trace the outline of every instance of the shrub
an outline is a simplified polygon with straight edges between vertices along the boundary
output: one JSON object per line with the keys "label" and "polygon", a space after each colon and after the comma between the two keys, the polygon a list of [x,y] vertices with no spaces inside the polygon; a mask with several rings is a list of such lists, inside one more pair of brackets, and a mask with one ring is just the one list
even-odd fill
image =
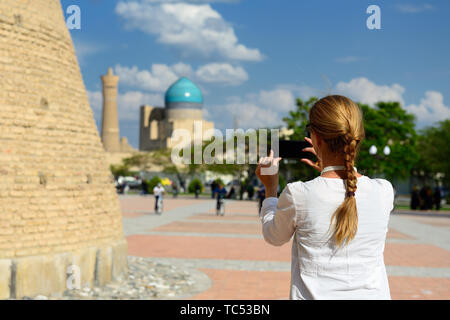
{"label": "shrub", "polygon": [[157,176],[153,176],[150,180],[146,180],[148,188],[148,192],[151,193],[153,193],[153,190],[158,184],[162,182],[161,179]]}
{"label": "shrub", "polygon": [[128,166],[122,165],[110,165],[110,168],[111,172],[114,176],[116,178],[120,176],[124,176],[123,177],[132,175],[131,174],[131,171],[130,171]]}
{"label": "shrub", "polygon": [[195,193],[195,190],[198,185],[200,187],[200,191],[203,192],[204,188],[203,184],[202,183],[199,179],[193,179],[189,184],[188,188],[188,192],[191,193]]}

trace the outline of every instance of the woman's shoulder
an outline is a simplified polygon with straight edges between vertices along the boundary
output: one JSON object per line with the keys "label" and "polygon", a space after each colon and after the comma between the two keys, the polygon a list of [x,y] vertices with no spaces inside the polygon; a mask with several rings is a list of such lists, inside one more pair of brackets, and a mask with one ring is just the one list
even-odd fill
{"label": "woman's shoulder", "polygon": [[388,180],[381,178],[368,178],[371,182],[377,184],[381,187],[389,190],[393,190],[393,188],[392,183]]}

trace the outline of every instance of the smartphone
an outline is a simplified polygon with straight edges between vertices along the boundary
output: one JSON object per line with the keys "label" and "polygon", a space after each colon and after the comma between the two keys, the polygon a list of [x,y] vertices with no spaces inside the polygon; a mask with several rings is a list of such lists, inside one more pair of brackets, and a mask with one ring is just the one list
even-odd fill
{"label": "smartphone", "polygon": [[279,140],[279,157],[286,159],[296,159],[301,160],[299,159],[305,158],[314,161],[316,158],[316,156],[310,152],[301,151],[305,148],[312,147],[311,144],[306,141],[283,140]]}

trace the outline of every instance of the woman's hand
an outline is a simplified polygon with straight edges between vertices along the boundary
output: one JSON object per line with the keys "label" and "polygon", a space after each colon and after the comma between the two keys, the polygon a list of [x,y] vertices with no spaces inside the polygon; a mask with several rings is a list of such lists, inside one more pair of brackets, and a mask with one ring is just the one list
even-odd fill
{"label": "woman's hand", "polygon": [[264,185],[266,190],[266,197],[277,197],[278,181],[278,170],[279,162],[282,158],[274,158],[273,150],[271,150],[269,157],[261,157],[256,172],[257,176]]}
{"label": "woman's hand", "polygon": [[303,151],[307,152],[311,152],[313,154],[317,157],[317,162],[315,163],[308,159],[303,158],[301,161],[309,165],[315,169],[320,172],[322,171],[322,164],[321,160],[317,154],[316,150],[315,150],[311,139],[306,137],[305,136],[305,141],[306,141],[311,144],[312,147],[309,147],[302,150]]}

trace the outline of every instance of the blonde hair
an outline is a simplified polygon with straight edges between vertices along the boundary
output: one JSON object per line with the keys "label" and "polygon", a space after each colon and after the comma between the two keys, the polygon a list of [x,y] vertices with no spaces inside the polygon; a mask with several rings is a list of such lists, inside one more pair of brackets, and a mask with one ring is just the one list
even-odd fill
{"label": "blonde hair", "polygon": [[354,163],[359,150],[360,144],[365,135],[362,112],[358,105],[348,98],[340,95],[331,95],[323,98],[315,103],[311,109],[309,114],[311,131],[313,131],[325,141],[331,152],[342,155],[344,159],[346,171],[345,179],[346,183],[346,193],[344,201],[332,216],[330,227],[334,222],[334,227],[333,238],[338,246],[346,245],[354,238],[357,232],[358,218],[355,196],[357,188],[357,179],[354,168]]}

